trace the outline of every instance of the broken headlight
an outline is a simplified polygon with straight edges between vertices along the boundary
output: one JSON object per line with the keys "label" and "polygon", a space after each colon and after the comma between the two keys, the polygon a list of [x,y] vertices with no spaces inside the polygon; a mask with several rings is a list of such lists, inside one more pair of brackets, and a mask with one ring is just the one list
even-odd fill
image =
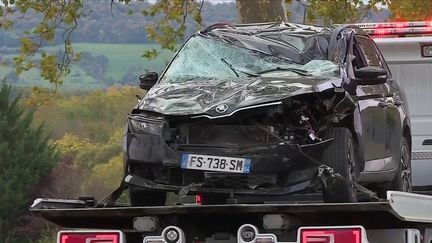
{"label": "broken headlight", "polygon": [[141,116],[129,116],[128,119],[128,124],[130,132],[138,134],[157,135],[164,137],[164,139],[169,139],[170,135],[170,131],[167,123],[164,119],[160,118],[161,119],[155,118],[149,118]]}

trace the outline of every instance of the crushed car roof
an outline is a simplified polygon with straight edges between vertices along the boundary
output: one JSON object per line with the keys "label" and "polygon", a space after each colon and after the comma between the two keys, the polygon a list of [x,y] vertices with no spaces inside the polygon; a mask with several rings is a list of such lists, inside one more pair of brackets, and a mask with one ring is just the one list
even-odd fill
{"label": "crushed car roof", "polygon": [[[238,110],[260,104],[277,101],[301,94],[318,92],[334,87],[340,86],[341,82],[338,66],[342,67],[346,50],[346,41],[353,31],[362,31],[358,26],[343,26],[335,28],[330,28],[308,25],[285,23],[269,23],[238,25],[219,23],[210,26],[192,36],[188,43],[193,47],[187,48],[183,47],[162,75],[162,79],[148,92],[146,97],[140,102],[139,109],[151,111],[168,115],[205,115],[213,118],[222,116],[215,112],[214,107],[225,102],[229,107],[225,114],[232,114]],[[287,64],[294,66],[289,71],[296,73],[302,68],[306,69],[312,65],[320,70],[336,70],[327,76],[320,72],[316,76],[310,75],[281,75],[271,76],[259,75],[266,63],[271,66],[270,71],[284,70],[278,66]],[[204,73],[211,72],[218,64],[234,77],[230,78],[211,75],[206,78]],[[170,79],[174,79],[182,72],[186,72],[185,81],[168,81],[164,78],[177,60],[178,64]],[[201,65],[206,63],[196,76],[191,77],[197,65]],[[252,60],[264,60],[258,65],[249,65]],[[245,54],[240,49],[250,50],[254,54]],[[283,61],[270,61],[269,56]],[[243,74],[255,74],[239,77],[239,72]],[[180,62],[178,58],[182,52],[183,58]],[[216,63],[209,64],[208,57]],[[187,70],[187,65],[195,67]],[[251,70],[257,66],[261,70]],[[342,35],[338,37],[342,32],[350,35]],[[216,55],[220,52],[225,52],[220,56]],[[183,60],[186,56],[189,62]],[[251,59],[252,55],[257,58]]]}
{"label": "crushed car roof", "polygon": [[200,32],[198,34],[210,37],[241,47],[265,53],[271,55],[292,60],[294,62],[304,64],[313,59],[327,59],[327,49],[329,45],[330,38],[333,30],[329,28],[307,25],[280,22],[278,23],[267,23],[253,24],[233,25],[225,23],[219,23],[211,25]]}
{"label": "crushed car roof", "polygon": [[253,34],[269,32],[280,31],[300,31],[314,33],[319,33],[325,31],[331,31],[333,29],[320,26],[308,25],[291,23],[283,22],[271,22],[267,23],[247,24],[235,24],[235,25],[227,23],[219,23],[213,24],[200,31],[204,33],[219,30],[223,30],[233,32],[249,34]]}

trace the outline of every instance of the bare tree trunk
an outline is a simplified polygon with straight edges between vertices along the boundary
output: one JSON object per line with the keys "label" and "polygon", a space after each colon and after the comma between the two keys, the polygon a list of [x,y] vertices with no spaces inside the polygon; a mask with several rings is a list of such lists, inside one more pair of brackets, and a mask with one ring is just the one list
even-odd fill
{"label": "bare tree trunk", "polygon": [[285,4],[285,0],[236,0],[236,3],[240,18],[240,22],[243,23],[271,22],[285,20],[284,8],[282,4]]}

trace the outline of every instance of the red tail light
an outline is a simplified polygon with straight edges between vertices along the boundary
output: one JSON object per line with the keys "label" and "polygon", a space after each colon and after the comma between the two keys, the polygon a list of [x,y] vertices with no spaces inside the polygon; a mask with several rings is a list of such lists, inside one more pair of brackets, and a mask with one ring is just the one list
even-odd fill
{"label": "red tail light", "polygon": [[195,197],[195,203],[199,205],[201,205],[202,201],[202,196],[199,194],[198,193]]}
{"label": "red tail light", "polygon": [[123,234],[119,231],[102,231],[98,232],[82,231],[59,231],[57,243],[123,243]]}
{"label": "red tail light", "polygon": [[318,229],[301,229],[300,233],[301,239],[301,243],[362,243],[361,228],[351,228],[329,229],[322,229],[316,228]]}

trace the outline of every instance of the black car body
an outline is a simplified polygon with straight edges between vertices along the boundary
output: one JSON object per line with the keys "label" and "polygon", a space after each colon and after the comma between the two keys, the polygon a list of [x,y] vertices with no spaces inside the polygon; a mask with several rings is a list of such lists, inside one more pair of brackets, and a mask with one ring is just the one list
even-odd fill
{"label": "black car body", "polygon": [[[130,197],[140,204],[158,204],[148,199],[140,203],[137,198],[164,198],[161,194],[168,191],[194,193],[233,195],[274,196],[317,189],[317,178],[319,163],[326,164],[336,168],[338,164],[349,164],[345,172],[339,171],[349,181],[357,181],[377,191],[389,189],[410,190],[410,125],[404,94],[392,77],[387,65],[375,44],[367,34],[355,26],[342,26],[330,28],[284,23],[266,23],[251,25],[239,25],[217,24],[195,34],[182,47],[159,78],[154,73],[142,77],[142,86],[153,86],[129,115],[124,144],[126,166],[125,179],[135,196]],[[340,139],[348,141],[346,152],[336,146]]]}

